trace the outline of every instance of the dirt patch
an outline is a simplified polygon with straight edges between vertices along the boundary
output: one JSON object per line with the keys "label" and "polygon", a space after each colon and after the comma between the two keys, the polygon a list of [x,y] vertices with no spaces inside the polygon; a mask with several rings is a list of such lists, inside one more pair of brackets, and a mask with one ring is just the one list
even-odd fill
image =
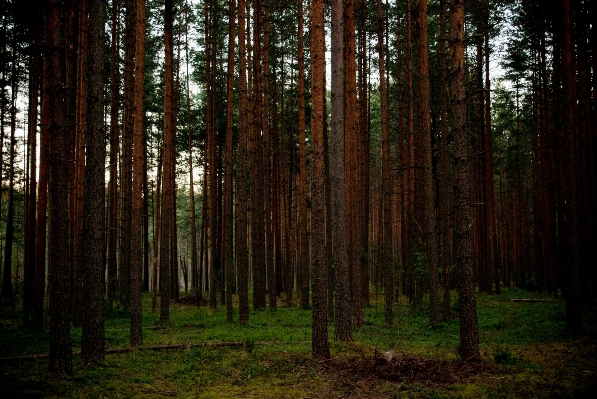
{"label": "dirt patch", "polygon": [[382,357],[375,360],[362,359],[332,359],[325,363],[325,371],[333,375],[335,379],[347,381],[351,384],[355,382],[375,379],[389,382],[410,384],[417,383],[425,386],[436,387],[463,382],[471,377],[496,373],[494,369],[489,363],[481,361],[472,361],[463,363],[421,358],[417,356],[405,355],[398,355],[389,360]]}

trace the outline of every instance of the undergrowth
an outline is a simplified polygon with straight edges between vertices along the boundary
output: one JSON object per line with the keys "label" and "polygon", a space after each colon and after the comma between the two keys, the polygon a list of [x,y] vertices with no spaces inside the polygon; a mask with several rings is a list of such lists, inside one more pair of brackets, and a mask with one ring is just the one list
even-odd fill
{"label": "undergrowth", "polygon": [[[542,297],[539,293],[507,288],[499,295],[477,294],[481,357],[484,363],[479,372],[461,373],[467,378],[421,380],[397,371],[415,369],[404,362],[416,362],[424,368],[443,367],[453,373],[458,364],[459,323],[456,316],[434,329],[429,327],[428,311],[412,308],[403,297],[396,303],[393,327],[385,326],[382,297],[371,294],[372,305],[365,309],[364,325],[354,332],[354,343],[334,342],[333,322],[329,332],[334,363],[319,362],[311,357],[311,310],[281,307],[276,311],[251,311],[249,327],[226,322],[225,306],[214,310],[177,303],[172,304],[169,324],[159,322],[159,313],[151,313],[151,296],[144,295],[143,330],[144,349],[106,355],[105,363],[94,366],[81,365],[80,356],[74,356],[74,371],[72,377],[47,374],[47,359],[27,360],[0,360],[0,397],[139,398],[171,397],[182,398],[227,398],[251,396],[268,398],[335,397],[426,398],[597,397],[597,363],[597,318],[594,308],[584,312],[584,322],[587,332],[584,337],[568,336],[565,329],[565,302],[515,303],[510,299]],[[49,349],[49,332],[35,333],[21,326],[19,309],[0,309],[0,358],[47,353]],[[106,347],[111,348],[128,346],[129,315],[116,309],[105,322]],[[388,350],[395,352],[401,368],[376,364],[376,357]],[[192,345],[190,349],[159,351],[146,349],[154,345],[181,344],[186,341]],[[194,343],[241,342],[239,347],[193,347]],[[72,327],[72,347],[76,352],[81,346],[81,328]],[[380,373],[382,369],[392,378],[386,378]]]}

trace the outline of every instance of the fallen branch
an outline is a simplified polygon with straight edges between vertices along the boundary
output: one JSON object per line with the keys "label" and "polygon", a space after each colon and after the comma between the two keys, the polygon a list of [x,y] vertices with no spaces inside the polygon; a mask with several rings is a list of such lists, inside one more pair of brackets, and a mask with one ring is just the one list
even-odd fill
{"label": "fallen branch", "polygon": [[523,302],[527,303],[540,302],[549,302],[562,303],[566,302],[564,300],[550,299],[534,298],[530,298],[532,299],[512,299],[513,302]]}

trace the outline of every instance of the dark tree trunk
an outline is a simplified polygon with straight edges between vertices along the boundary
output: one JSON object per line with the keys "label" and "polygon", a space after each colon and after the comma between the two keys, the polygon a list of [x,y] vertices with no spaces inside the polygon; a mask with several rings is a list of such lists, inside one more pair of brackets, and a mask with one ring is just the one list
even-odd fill
{"label": "dark tree trunk", "polygon": [[235,18],[235,0],[229,0],[229,32],[228,65],[227,88],[226,134],[225,165],[224,179],[225,183],[224,228],[224,261],[226,285],[226,297],[227,319],[230,323],[233,321],[234,312],[232,303],[234,250],[233,243],[233,198],[232,167],[233,147],[232,149],[233,117],[234,62]]}
{"label": "dark tree trunk", "polygon": [[237,255],[239,306],[239,317],[241,325],[248,325],[249,317],[248,288],[249,267],[247,225],[247,137],[248,133],[247,118],[247,92],[245,28],[246,20],[245,0],[238,0],[239,69],[239,143],[237,149],[238,168],[237,175],[237,235],[236,245]]}
{"label": "dark tree trunk", "polygon": [[102,0],[92,1],[89,8],[88,57],[86,70],[88,86],[86,97],[87,114],[85,135],[86,149],[84,214],[83,236],[84,308],[81,354],[84,363],[102,362],[104,358],[104,302],[105,244],[105,169],[106,153],[104,123],[104,33],[106,1]]}
{"label": "dark tree trunk", "polygon": [[45,27],[46,59],[44,69],[44,105],[43,124],[48,128],[49,146],[49,190],[50,240],[49,244],[50,296],[50,353],[48,371],[59,373],[72,373],[72,359],[68,308],[69,288],[67,283],[68,279],[68,210],[66,206],[68,199],[68,178],[67,139],[64,128],[64,98],[63,67],[60,61],[61,41],[60,4],[59,0],[48,0],[46,4]]}
{"label": "dark tree trunk", "polygon": [[117,273],[118,269],[117,258],[118,222],[118,165],[119,143],[119,105],[120,107],[119,94],[120,82],[118,49],[119,43],[118,27],[119,17],[119,2],[113,2],[112,7],[112,32],[111,55],[111,68],[110,85],[111,89],[110,108],[111,112],[110,117],[110,155],[109,168],[110,178],[108,188],[108,250],[107,255],[108,259],[107,284],[107,311],[112,312],[113,304],[116,295],[118,278]]}
{"label": "dark tree trunk", "polygon": [[[335,277],[336,299],[335,331],[336,339],[343,341],[352,341],[351,324],[351,307],[347,240],[346,219],[344,153],[345,148],[344,135],[344,51],[344,17],[342,0],[332,0],[332,83],[331,104],[332,108],[331,155],[330,186],[331,184],[331,217],[333,252],[333,264]],[[313,182],[313,196],[316,189]]]}
{"label": "dark tree trunk", "polygon": [[173,73],[172,69],[173,51],[173,0],[166,0],[164,11],[164,30],[165,56],[164,79],[165,83],[164,96],[164,112],[163,181],[160,247],[160,294],[161,298],[160,309],[160,321],[169,322],[169,307],[171,296],[171,290],[172,240],[172,225],[174,210],[174,179],[172,166],[175,161],[172,158],[172,148],[175,144],[174,130],[172,114],[173,110]]}
{"label": "dark tree trunk", "polygon": [[472,245],[471,226],[472,222],[470,206],[470,170],[468,154],[468,140],[466,128],[466,107],[464,49],[465,0],[451,0],[450,32],[451,60],[452,128],[454,136],[454,171],[456,248],[456,260],[460,278],[458,286],[459,290],[460,318],[460,356],[463,361],[479,357],[479,341],[476,309],[475,284],[472,260]]}
{"label": "dark tree trunk", "polygon": [[144,147],[143,143],[144,131],[144,65],[145,43],[145,0],[137,0],[136,9],[136,45],[134,95],[134,110],[133,151],[132,212],[131,249],[131,313],[130,342],[131,346],[141,346],[143,342],[142,335],[142,302],[141,291],[142,287],[143,237],[143,217]]}
{"label": "dark tree trunk", "polygon": [[325,209],[324,186],[323,126],[324,94],[325,55],[324,28],[324,6],[322,0],[313,0],[311,6],[310,30],[311,34],[311,56],[312,78],[311,84],[312,102],[311,124],[312,140],[311,158],[313,174],[312,179],[312,205],[313,257],[312,261],[313,271],[313,315],[312,352],[315,358],[330,358],[327,325],[326,286],[325,248]]}

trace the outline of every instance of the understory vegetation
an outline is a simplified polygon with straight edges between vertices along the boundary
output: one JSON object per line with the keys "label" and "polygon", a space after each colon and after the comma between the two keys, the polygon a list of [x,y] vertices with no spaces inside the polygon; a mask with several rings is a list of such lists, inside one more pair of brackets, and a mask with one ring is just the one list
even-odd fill
{"label": "understory vegetation", "polygon": [[[20,309],[2,308],[0,325],[0,397],[135,398],[225,398],[248,397],[273,398],[476,398],[542,397],[567,398],[597,397],[597,312],[593,306],[584,311],[586,333],[582,336],[569,336],[565,329],[565,303],[556,301],[544,302],[512,302],[517,298],[547,298],[539,293],[509,288],[499,295],[477,294],[482,362],[461,363],[458,356],[459,324],[456,317],[431,330],[427,311],[415,310],[402,299],[395,306],[394,328],[385,327],[382,296],[372,296],[372,306],[365,310],[364,326],[355,332],[353,343],[332,342],[332,360],[320,362],[311,356],[311,310],[283,307],[283,300],[278,311],[252,311],[250,327],[227,323],[225,306],[213,311],[181,302],[173,304],[169,324],[159,323],[159,312],[151,313],[151,295],[144,294],[143,331],[144,348],[106,354],[105,363],[84,367],[77,353],[81,343],[81,328],[72,327],[74,371],[72,377],[47,374],[48,358],[22,358],[29,355],[48,354],[50,334],[34,332],[21,326]],[[106,320],[106,345],[108,350],[127,347],[129,340],[129,314],[116,310]],[[455,316],[459,308],[454,304],[453,309]]]}

